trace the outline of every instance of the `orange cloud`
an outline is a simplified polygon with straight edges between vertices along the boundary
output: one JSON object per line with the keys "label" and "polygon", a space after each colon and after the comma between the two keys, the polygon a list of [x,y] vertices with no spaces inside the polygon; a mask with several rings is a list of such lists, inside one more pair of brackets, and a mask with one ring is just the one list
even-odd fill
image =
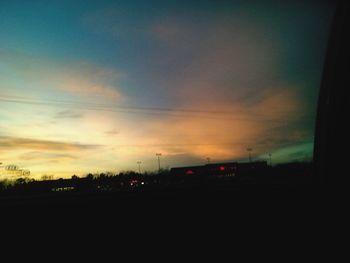
{"label": "orange cloud", "polygon": [[50,80],[57,88],[75,95],[82,97],[100,97],[107,100],[112,100],[121,99],[122,96],[118,88],[114,85],[118,80],[125,77],[125,74],[111,69],[102,68],[90,63],[84,62],[82,63],[76,63],[65,68],[59,68],[58,70],[51,73]]}
{"label": "orange cloud", "polygon": [[33,151],[31,152],[27,152],[23,154],[19,157],[20,160],[29,161],[35,161],[37,160],[43,162],[53,162],[57,163],[60,162],[64,162],[77,159],[77,157],[73,155],[64,153],[50,153],[37,151]]}
{"label": "orange cloud", "polygon": [[73,143],[60,142],[45,140],[25,138],[14,137],[8,136],[0,136],[0,149],[5,149],[9,150],[16,149],[31,149],[49,151],[79,151],[84,150],[95,149],[99,147],[98,145]]}
{"label": "orange cloud", "polygon": [[[183,105],[190,105],[194,109],[200,109],[204,112],[182,114],[178,117],[174,117],[165,115],[140,124],[143,128],[142,137],[139,138],[139,143],[149,145],[148,151],[160,151],[167,155],[187,154],[189,156],[201,157],[210,156],[214,159],[228,160],[242,157],[246,155],[246,147],[254,147],[254,154],[261,154],[269,150],[268,148],[279,147],[287,141],[277,141],[275,137],[282,137],[278,132],[282,132],[285,140],[286,130],[280,130],[281,125],[285,125],[289,130],[293,131],[292,122],[301,117],[302,107],[298,93],[293,87],[281,88],[275,88],[281,92],[265,94],[258,102],[251,104],[248,108],[244,101],[240,102],[232,103],[223,94],[217,93],[215,97],[207,97],[207,90],[212,88],[204,85],[201,92],[193,93],[188,93],[188,96],[183,98]],[[303,133],[299,130],[297,138],[294,136],[287,139],[292,140],[299,139]],[[210,114],[210,110],[221,112],[217,114]]]}

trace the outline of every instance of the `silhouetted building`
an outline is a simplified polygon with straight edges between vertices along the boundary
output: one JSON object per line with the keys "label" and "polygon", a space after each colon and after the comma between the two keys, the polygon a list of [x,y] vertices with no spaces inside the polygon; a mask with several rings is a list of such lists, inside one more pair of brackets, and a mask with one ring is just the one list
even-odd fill
{"label": "silhouetted building", "polygon": [[176,176],[210,176],[219,177],[234,176],[252,173],[254,173],[257,171],[261,171],[266,170],[268,166],[266,161],[256,161],[258,162],[240,163],[236,162],[207,164],[202,166],[198,166],[180,167],[171,168],[170,174]]}

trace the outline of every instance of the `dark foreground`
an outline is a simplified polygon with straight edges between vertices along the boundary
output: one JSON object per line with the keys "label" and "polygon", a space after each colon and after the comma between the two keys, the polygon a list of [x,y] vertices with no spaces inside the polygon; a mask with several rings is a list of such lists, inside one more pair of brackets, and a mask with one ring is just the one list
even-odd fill
{"label": "dark foreground", "polygon": [[227,203],[233,206],[242,204],[246,202],[252,202],[255,204],[262,202],[280,202],[283,200],[287,202],[317,202],[321,191],[320,188],[309,183],[275,184],[240,184],[224,181],[226,182],[217,182],[210,185],[204,184],[188,184],[177,186],[162,186],[104,192],[76,192],[72,191],[55,193],[17,194],[5,195],[0,197],[0,207],[24,207],[28,206],[57,207],[72,207],[81,206],[95,208],[116,208],[131,205],[136,207],[147,204],[167,204],[172,203],[187,204],[192,201],[197,205],[202,205],[219,202],[221,204]]}
{"label": "dark foreground", "polygon": [[254,204],[276,202],[299,202],[305,204],[309,202],[317,202],[320,190],[313,182],[311,165],[291,165],[272,169],[261,169],[255,172],[250,171],[246,174],[242,173],[234,176],[230,173],[221,173],[214,176],[208,174],[176,176],[170,173],[166,173],[154,175],[143,175],[135,173],[113,176],[104,175],[97,177],[88,176],[84,178],[77,178],[42,181],[19,182],[11,187],[3,188],[0,192],[0,207],[7,207],[76,207],[107,208],[113,210],[123,207],[139,209],[155,204],[167,205],[171,203],[185,205],[193,203],[195,207],[213,204],[214,206],[226,204],[230,207],[238,206],[247,202]]}

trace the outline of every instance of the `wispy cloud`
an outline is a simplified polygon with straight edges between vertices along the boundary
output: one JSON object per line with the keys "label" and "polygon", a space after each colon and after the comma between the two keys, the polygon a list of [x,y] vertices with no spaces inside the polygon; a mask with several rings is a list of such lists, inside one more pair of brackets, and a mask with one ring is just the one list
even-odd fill
{"label": "wispy cloud", "polygon": [[34,161],[39,160],[47,162],[47,161],[54,162],[62,162],[66,161],[73,160],[77,159],[77,157],[73,155],[64,153],[51,153],[36,151],[33,151],[22,154],[19,158],[21,160],[30,161]]}
{"label": "wispy cloud", "polygon": [[105,132],[106,134],[113,135],[117,135],[121,132],[117,129],[112,129],[110,130]]}
{"label": "wispy cloud", "polygon": [[90,144],[69,143],[67,142],[61,142],[45,140],[26,138],[15,137],[7,136],[0,136],[0,149],[5,149],[9,150],[16,149],[32,149],[36,150],[55,151],[78,151],[96,149],[101,146],[98,145]]}
{"label": "wispy cloud", "polygon": [[71,93],[81,96],[91,96],[102,97],[108,100],[113,100],[120,99],[122,96],[115,84],[118,79],[125,77],[125,74],[116,71],[111,69],[102,68],[90,63],[84,62],[72,65],[67,69],[63,69],[57,73],[54,72],[53,75],[59,78],[61,81],[56,83],[58,88]]}
{"label": "wispy cloud", "polygon": [[83,118],[84,114],[82,113],[81,113],[74,111],[68,110],[64,110],[66,111],[61,111],[56,114],[54,118],[61,119],[67,118],[70,119],[78,119]]}
{"label": "wispy cloud", "polygon": [[46,58],[33,56],[25,53],[10,49],[0,49],[0,58],[6,67],[4,67],[5,71],[0,71],[0,78],[4,83],[8,82],[6,75],[15,73],[18,76],[20,76],[20,81],[11,84],[7,89],[10,92],[21,90],[21,95],[23,95],[23,85],[31,87],[31,93],[39,95],[52,95],[52,93],[58,94],[58,92],[65,93],[59,95],[72,95],[79,98],[96,99],[100,98],[106,101],[115,101],[123,97],[117,82],[121,79],[125,78],[126,74],[113,68],[103,67],[89,61],[78,61],[74,60],[66,63],[62,63]]}
{"label": "wispy cloud", "polygon": [[141,17],[137,16],[137,11],[129,9],[121,8],[116,5],[111,5],[108,7],[101,8],[85,14],[81,17],[81,21],[82,25],[96,32],[101,33],[107,34],[115,38],[124,38],[132,36],[136,36],[145,33],[145,23],[140,22]]}

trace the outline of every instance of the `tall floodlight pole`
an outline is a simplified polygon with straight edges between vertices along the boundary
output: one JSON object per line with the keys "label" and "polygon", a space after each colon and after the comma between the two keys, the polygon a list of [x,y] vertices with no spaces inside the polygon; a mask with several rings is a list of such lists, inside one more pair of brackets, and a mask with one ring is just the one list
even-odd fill
{"label": "tall floodlight pole", "polygon": [[270,165],[272,168],[272,156],[271,158],[272,154],[270,152],[269,155]]}
{"label": "tall floodlight pole", "polygon": [[211,159],[209,158],[211,157],[207,157],[206,159],[208,164],[209,164]]}
{"label": "tall floodlight pole", "polygon": [[251,164],[251,153],[253,149],[251,148],[247,148],[247,150],[249,153],[249,161]]}
{"label": "tall floodlight pole", "polygon": [[160,174],[160,156],[162,156],[162,154],[160,153],[156,153],[156,155],[158,158],[158,171]]}
{"label": "tall floodlight pole", "polygon": [[139,172],[141,175],[141,171],[140,166],[142,162],[140,161],[137,162],[138,166]]}

